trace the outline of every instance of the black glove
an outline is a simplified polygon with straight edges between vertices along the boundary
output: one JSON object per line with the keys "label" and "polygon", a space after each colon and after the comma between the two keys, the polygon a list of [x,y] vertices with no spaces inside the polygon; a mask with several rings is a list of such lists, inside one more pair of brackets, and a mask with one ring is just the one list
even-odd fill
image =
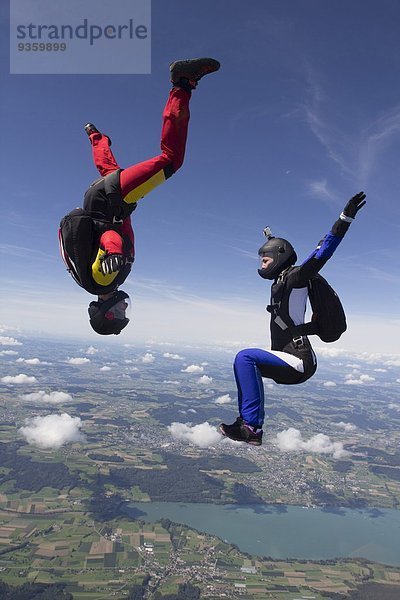
{"label": "black glove", "polygon": [[366,195],[364,192],[360,192],[352,197],[347,203],[340,217],[345,221],[347,220],[346,217],[350,220],[354,219],[358,211],[364,206],[366,202],[365,197],[366,199]]}
{"label": "black glove", "polygon": [[101,259],[101,263],[100,267],[103,275],[108,275],[115,272],[119,271],[125,264],[125,259],[123,255],[119,254],[111,254],[109,255],[104,255]]}

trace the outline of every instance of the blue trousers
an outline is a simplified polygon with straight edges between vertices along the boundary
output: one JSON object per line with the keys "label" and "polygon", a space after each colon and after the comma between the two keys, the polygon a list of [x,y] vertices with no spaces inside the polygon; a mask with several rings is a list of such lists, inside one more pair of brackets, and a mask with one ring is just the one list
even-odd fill
{"label": "blue trousers", "polygon": [[264,420],[264,390],[262,378],[264,377],[272,379],[278,383],[289,384],[294,384],[306,381],[315,371],[314,367],[310,373],[305,373],[304,369],[298,370],[288,363],[299,360],[295,357],[287,354],[288,362],[271,352],[256,348],[250,348],[241,351],[236,355],[234,363],[234,372],[238,393],[238,403],[239,413],[246,423],[255,427],[262,427]]}

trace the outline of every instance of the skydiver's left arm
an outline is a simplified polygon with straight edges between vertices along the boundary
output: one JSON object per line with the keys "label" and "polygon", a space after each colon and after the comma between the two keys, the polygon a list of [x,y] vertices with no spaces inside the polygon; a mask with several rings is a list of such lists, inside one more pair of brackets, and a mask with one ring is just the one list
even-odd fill
{"label": "skydiver's left arm", "polygon": [[324,265],[330,259],[349,228],[357,213],[364,205],[366,196],[364,192],[360,192],[349,200],[339,217],[332,227],[330,231],[319,243],[317,247],[313,252],[302,264],[297,274],[298,280],[297,285],[305,284],[312,277],[317,274]]}

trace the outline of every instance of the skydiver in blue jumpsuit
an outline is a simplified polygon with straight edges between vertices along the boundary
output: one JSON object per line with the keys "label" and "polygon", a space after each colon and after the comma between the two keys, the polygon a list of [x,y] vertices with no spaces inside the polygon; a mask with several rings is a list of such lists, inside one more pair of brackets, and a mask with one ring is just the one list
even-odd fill
{"label": "skydiver in blue jumpsuit", "polygon": [[[262,278],[274,281],[271,290],[271,308],[279,300],[282,319],[271,311],[270,331],[271,335],[271,351],[254,348],[241,350],[234,359],[234,372],[238,393],[238,402],[239,416],[232,425],[221,424],[219,429],[223,435],[237,441],[241,441],[254,445],[262,445],[264,414],[264,392],[262,378],[269,378],[280,384],[296,384],[304,382],[315,373],[317,366],[316,358],[309,340],[306,335],[293,338],[285,324],[295,326],[304,323],[308,292],[308,281],[316,275],[330,258],[340,243],[357,213],[364,206],[366,194],[360,192],[349,200],[339,218],[311,255],[299,266],[293,267],[297,259],[294,248],[287,240],[271,237],[259,250],[261,261],[261,267],[258,271]],[[284,291],[282,296],[282,282],[285,277]]]}

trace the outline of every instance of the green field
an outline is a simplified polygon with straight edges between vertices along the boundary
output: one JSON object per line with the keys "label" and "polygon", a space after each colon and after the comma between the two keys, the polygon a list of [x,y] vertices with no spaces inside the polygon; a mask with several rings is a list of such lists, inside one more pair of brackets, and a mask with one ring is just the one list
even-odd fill
{"label": "green field", "polygon": [[[167,523],[167,529],[158,523],[151,524],[125,519],[116,519],[98,524],[88,513],[77,510],[66,513],[47,516],[12,514],[0,511],[0,533],[3,537],[1,549],[6,552],[0,555],[0,579],[9,584],[17,586],[25,582],[48,583],[65,583],[75,600],[100,599],[112,593],[114,598],[125,598],[127,589],[148,575],[155,590],[163,594],[173,594],[182,582],[193,581],[204,593],[216,597],[226,593],[250,595],[252,599],[275,598],[289,600],[305,596],[319,600],[331,593],[349,595],[361,582],[372,581],[396,586],[400,595],[400,574],[399,569],[352,560],[313,562],[303,561],[268,561],[243,555],[235,548],[211,536],[199,533],[180,525]],[[54,490],[48,490],[51,502]]]}

